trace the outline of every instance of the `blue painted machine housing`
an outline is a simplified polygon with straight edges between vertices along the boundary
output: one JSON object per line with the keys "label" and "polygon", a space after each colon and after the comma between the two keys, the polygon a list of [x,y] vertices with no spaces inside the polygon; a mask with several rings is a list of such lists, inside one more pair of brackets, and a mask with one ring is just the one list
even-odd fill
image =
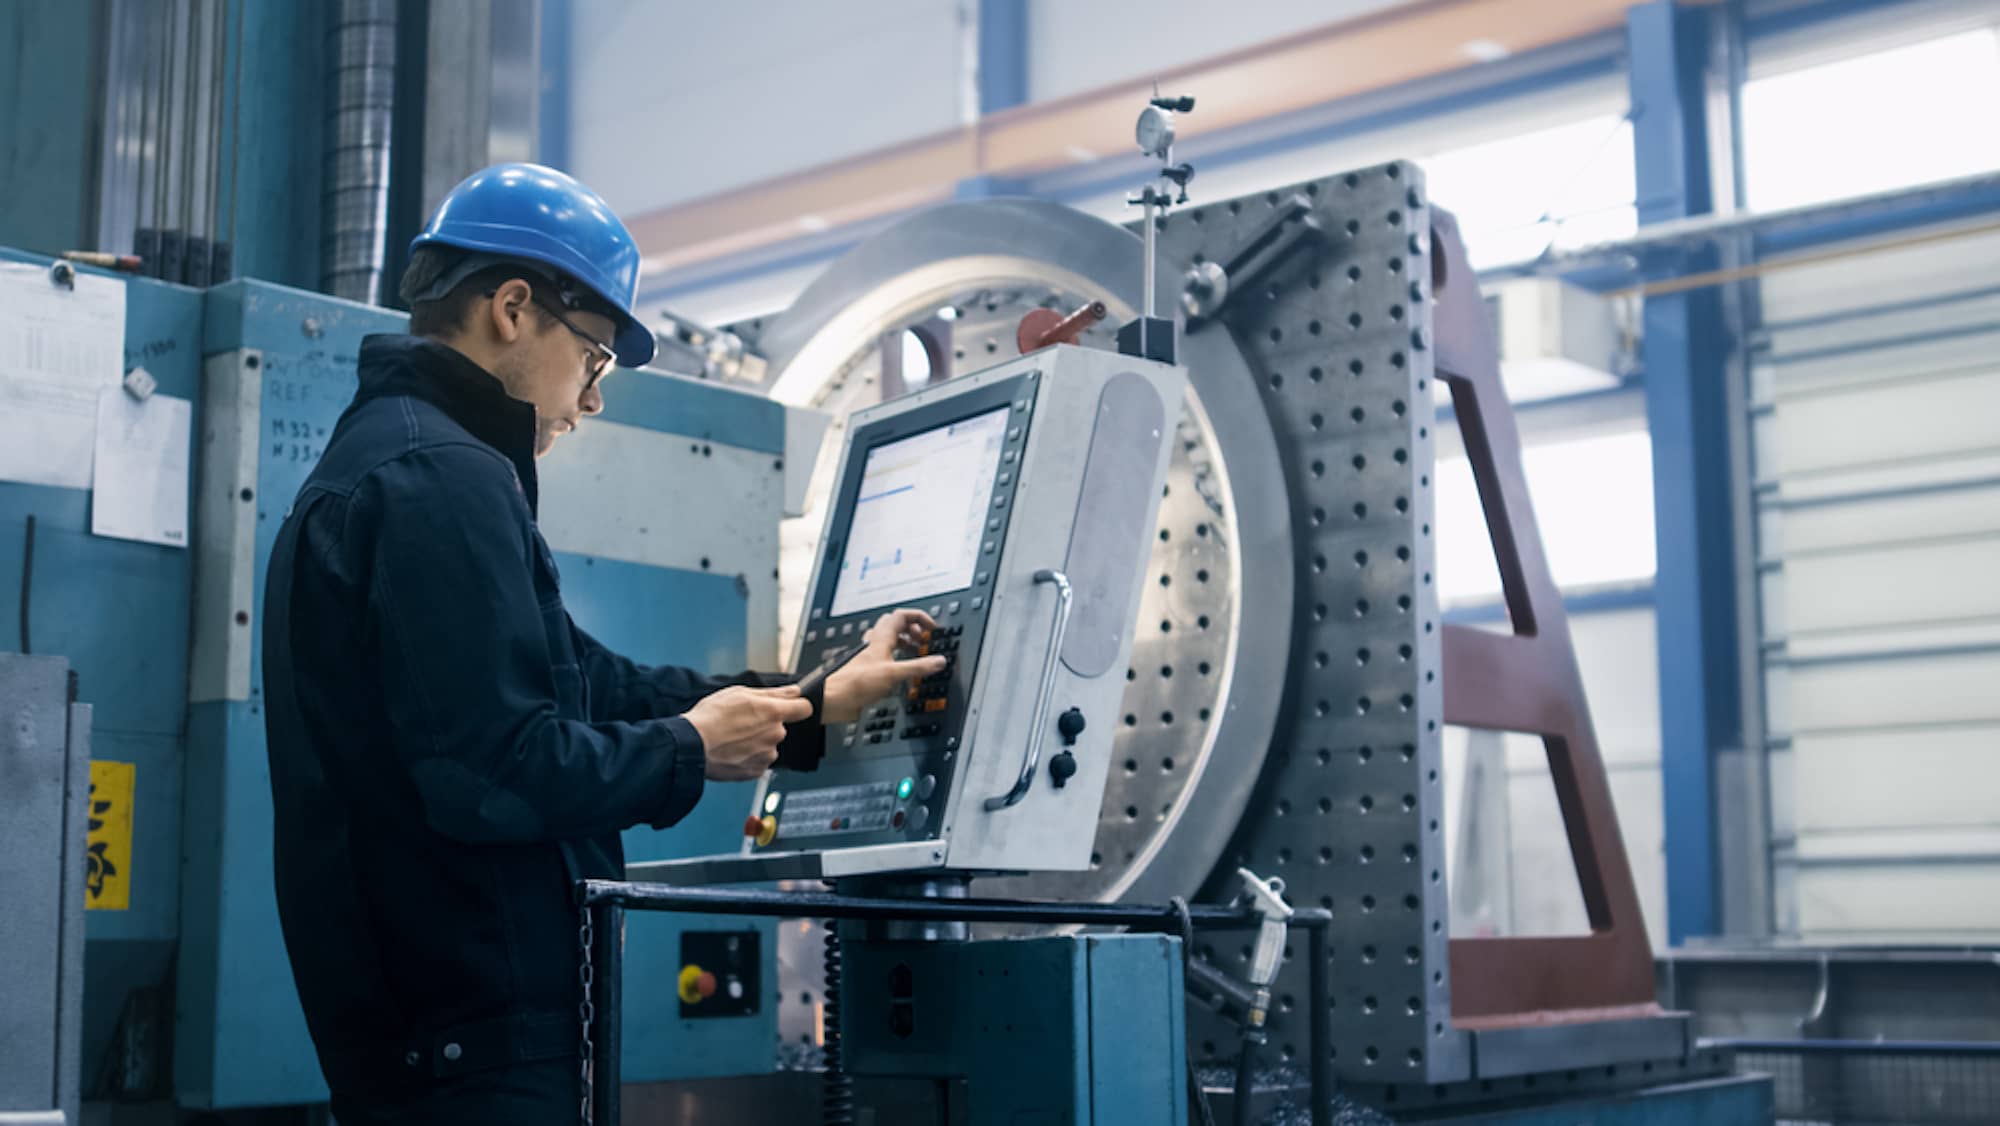
{"label": "blue painted machine housing", "polygon": [[[261,633],[255,620],[234,623],[251,644],[248,698],[190,702],[190,648],[203,607],[194,598],[199,542],[192,551],[92,537],[87,491],[0,483],[0,591],[20,591],[26,517],[36,517],[35,567],[29,599],[35,652],[67,656],[78,673],[81,698],[97,707],[93,757],[137,764],[130,909],[88,913],[86,950],[85,1095],[97,1093],[122,1015],[143,1021],[146,1000],[173,997],[172,1097],[183,1106],[216,1108],[307,1103],[326,1098],[282,949],[271,884],[269,788],[261,709]],[[166,394],[195,400],[193,473],[226,408],[202,402],[203,359],[243,349],[258,354],[261,399],[254,491],[234,502],[255,505],[252,606],[261,606],[264,568],[279,522],[355,388],[355,359],[364,334],[401,331],[405,318],[393,312],[254,281],[237,281],[205,292],[144,279],[129,279],[125,366],[144,365]],[[775,930],[769,921],[636,918],[628,931],[625,1075],[635,1081],[762,1073],[771,1070],[776,1042]],[[740,576],[557,551],[569,610],[586,630],[635,660],[730,672],[744,667],[757,625],[746,615],[747,588]],[[777,403],[698,381],[627,373],[612,390],[606,420],[753,453],[762,464],[784,451],[785,409]],[[765,1002],[754,1017],[680,1020],[674,991],[682,930],[761,930]],[[707,854],[735,846],[751,787],[713,785],[693,815],[671,831],[632,830],[624,843],[634,861]],[[637,465],[629,487],[703,489],[701,480],[653,480]],[[45,264],[46,259],[0,250],[0,258]],[[711,474],[744,463],[715,457]],[[204,487],[191,480],[191,519]],[[164,1057],[141,1055],[141,1072]]]}

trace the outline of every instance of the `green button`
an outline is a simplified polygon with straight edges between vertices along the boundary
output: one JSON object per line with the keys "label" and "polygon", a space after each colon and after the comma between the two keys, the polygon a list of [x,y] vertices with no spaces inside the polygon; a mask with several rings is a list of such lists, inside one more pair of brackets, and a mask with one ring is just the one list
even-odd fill
{"label": "green button", "polygon": [[899,800],[907,800],[911,795],[913,788],[913,781],[910,777],[905,777],[899,781],[896,789],[896,793]]}

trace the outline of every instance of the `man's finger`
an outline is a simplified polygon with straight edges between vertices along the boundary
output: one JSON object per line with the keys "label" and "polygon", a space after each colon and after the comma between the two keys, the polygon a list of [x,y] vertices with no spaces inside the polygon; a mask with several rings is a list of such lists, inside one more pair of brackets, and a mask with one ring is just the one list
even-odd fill
{"label": "man's finger", "polygon": [[898,680],[905,680],[933,675],[944,671],[948,666],[948,659],[940,654],[894,662],[889,668]]}
{"label": "man's finger", "polygon": [[801,722],[811,717],[813,710],[811,702],[802,698],[794,698],[779,702],[776,709],[780,720],[785,723]]}
{"label": "man's finger", "polygon": [[800,696],[800,687],[796,684],[785,684],[764,688],[751,689],[751,691],[763,695],[781,698]]}
{"label": "man's finger", "polygon": [[915,608],[902,608],[893,612],[891,616],[895,619],[898,631],[907,631],[913,623],[920,625],[927,631],[936,628],[935,620],[925,611]]}

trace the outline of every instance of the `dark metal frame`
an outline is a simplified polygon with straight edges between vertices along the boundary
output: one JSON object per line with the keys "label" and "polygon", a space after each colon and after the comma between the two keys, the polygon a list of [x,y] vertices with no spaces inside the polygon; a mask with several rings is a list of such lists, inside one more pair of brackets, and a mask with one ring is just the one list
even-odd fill
{"label": "dark metal frame", "polygon": [[[923,899],[848,895],[835,893],[694,888],[621,881],[583,880],[574,886],[578,908],[591,911],[598,940],[595,962],[593,1120],[605,1126],[617,1126],[620,1113],[622,996],[622,950],[619,942],[625,910],[768,917],[888,921],[991,923],[1115,927],[1177,935],[1186,929],[1249,929],[1262,921],[1254,909],[1208,905],[1150,905],[1052,902],[994,899]],[[1309,974],[1312,1126],[1330,1126],[1333,1090],[1331,1058],[1324,1047],[1332,1038],[1326,1000],[1329,986],[1326,942],[1332,914],[1317,908],[1296,910],[1290,924],[1307,932]]]}

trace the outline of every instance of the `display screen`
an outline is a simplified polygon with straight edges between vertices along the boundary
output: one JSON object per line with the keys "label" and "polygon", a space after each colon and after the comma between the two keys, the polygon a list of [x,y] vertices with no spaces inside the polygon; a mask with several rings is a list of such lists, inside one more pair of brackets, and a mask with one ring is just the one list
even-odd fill
{"label": "display screen", "polygon": [[860,489],[852,509],[830,614],[837,617],[869,609],[907,603],[969,586],[974,576],[1010,411],[1004,407],[875,447],[867,453]]}

